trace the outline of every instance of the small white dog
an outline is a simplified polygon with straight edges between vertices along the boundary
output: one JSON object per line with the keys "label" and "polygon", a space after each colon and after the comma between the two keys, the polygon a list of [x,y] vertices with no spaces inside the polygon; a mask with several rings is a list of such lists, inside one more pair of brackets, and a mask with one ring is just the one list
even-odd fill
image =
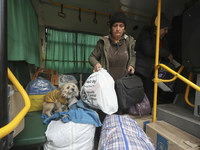
{"label": "small white dog", "polygon": [[52,110],[55,110],[55,112],[61,112],[62,110],[62,105],[66,106],[64,111],[68,111],[68,107],[73,100],[74,98],[79,96],[79,90],[76,84],[72,83],[67,83],[57,89],[54,90],[48,93],[44,96],[44,101],[42,105],[43,105],[43,111],[42,113],[47,115],[49,118],[51,115]]}

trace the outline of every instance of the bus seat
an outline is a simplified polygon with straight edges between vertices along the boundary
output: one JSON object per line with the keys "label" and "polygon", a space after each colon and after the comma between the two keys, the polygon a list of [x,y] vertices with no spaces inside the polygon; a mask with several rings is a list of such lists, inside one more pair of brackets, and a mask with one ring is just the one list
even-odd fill
{"label": "bus seat", "polygon": [[14,143],[14,145],[11,149],[11,150],[16,149],[23,149],[32,148],[34,147],[41,148],[46,141],[45,130],[46,132],[47,126],[47,125],[43,123],[43,119],[41,117],[42,112],[40,111],[37,111],[33,112],[28,112],[26,116],[25,117],[25,126],[23,130],[13,139]]}

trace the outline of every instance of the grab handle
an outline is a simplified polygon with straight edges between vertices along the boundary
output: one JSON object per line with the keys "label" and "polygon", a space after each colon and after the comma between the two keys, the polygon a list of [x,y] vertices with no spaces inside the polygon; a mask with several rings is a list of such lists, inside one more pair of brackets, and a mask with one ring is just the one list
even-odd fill
{"label": "grab handle", "polygon": [[80,23],[81,21],[81,8],[79,8],[79,16],[78,16]]}
{"label": "grab handle", "polygon": [[58,16],[63,17],[61,18],[66,18],[66,14],[64,13],[63,12],[63,4],[61,4],[61,12],[58,12]]}
{"label": "grab handle", "polygon": [[97,24],[96,14],[96,10],[95,12],[93,22]]}

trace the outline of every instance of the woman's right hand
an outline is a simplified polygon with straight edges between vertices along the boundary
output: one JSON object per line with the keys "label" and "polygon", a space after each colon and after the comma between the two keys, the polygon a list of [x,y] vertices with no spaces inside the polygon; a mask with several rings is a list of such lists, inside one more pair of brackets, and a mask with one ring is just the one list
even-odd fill
{"label": "woman's right hand", "polygon": [[102,68],[101,64],[99,63],[97,63],[94,67],[93,72],[98,72],[100,68]]}
{"label": "woman's right hand", "polygon": [[173,62],[173,56],[170,52],[170,56],[169,54],[168,58],[171,63]]}

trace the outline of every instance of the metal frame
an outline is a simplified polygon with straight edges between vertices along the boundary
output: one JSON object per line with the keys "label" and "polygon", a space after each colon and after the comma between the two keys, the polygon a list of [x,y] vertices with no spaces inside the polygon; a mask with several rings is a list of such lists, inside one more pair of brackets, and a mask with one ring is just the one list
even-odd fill
{"label": "metal frame", "polygon": [[[176,72],[165,65],[163,64],[159,64],[159,50],[160,30],[160,26],[161,8],[161,0],[158,0],[157,17],[157,25],[156,42],[156,47],[155,64],[155,70],[154,87],[154,94],[153,111],[153,117],[152,121],[154,122],[156,121],[157,105],[157,99],[158,83],[161,82],[170,82],[178,78],[196,90],[197,90],[198,93],[196,93],[197,97],[200,97],[200,86],[197,86],[200,85],[200,80],[198,84],[198,85],[195,84],[178,73],[182,72],[180,70],[183,69],[183,66],[181,67],[178,72]],[[175,76],[173,79],[169,80],[162,80],[158,78],[158,71],[159,67],[162,67],[171,73]],[[200,108],[195,107],[195,114],[196,116]],[[195,104],[200,103],[199,101],[198,103],[196,99]],[[200,79],[200,76],[199,77]]]}

